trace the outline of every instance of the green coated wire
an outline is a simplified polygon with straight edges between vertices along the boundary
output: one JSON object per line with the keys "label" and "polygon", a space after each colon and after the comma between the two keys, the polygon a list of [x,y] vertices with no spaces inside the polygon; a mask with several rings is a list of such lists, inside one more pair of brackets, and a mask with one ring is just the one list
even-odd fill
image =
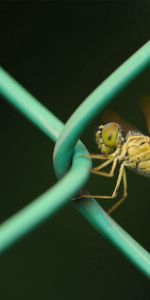
{"label": "green coated wire", "polygon": [[[91,161],[82,159],[81,156],[88,153],[82,142],[78,142],[75,150],[72,167],[62,180],[53,187],[37,198],[24,208],[4,222],[0,226],[0,253],[2,253],[15,243],[15,242],[34,229],[68,202],[82,187],[87,181],[90,173],[91,165]],[[63,127],[63,123],[51,113],[34,97],[28,92],[2,68],[0,68],[0,92],[6,99],[10,103],[14,106],[50,138],[54,141],[56,141]],[[80,181],[75,180],[77,177]]]}
{"label": "green coated wire", "polygon": [[108,216],[96,201],[95,199],[86,199],[82,200],[76,202],[75,205],[76,207],[79,211],[89,222],[89,223],[93,225],[93,227],[119,249],[137,268],[143,272],[143,274],[150,278],[150,254],[138,243],[124,230],[115,222],[114,222],[112,218]]}
{"label": "green coated wire", "polygon": [[[87,153],[80,141],[75,148],[75,154],[72,166],[67,174],[50,190],[35,200],[27,207],[3,223],[0,228],[0,250],[1,252],[5,250],[9,247],[17,240],[41,223],[46,218],[53,214],[56,210],[67,202],[81,187],[87,181],[91,165],[89,159],[81,158],[81,154]],[[144,274],[150,278],[150,254],[144,249],[105,213],[95,200],[84,201],[74,202],[76,206],[89,222],[100,232],[120,249]],[[0,82],[1,92],[4,97],[30,119],[37,126],[50,137],[55,141],[58,137],[62,128],[62,123],[56,118],[46,110],[46,120],[43,120],[39,114],[43,112],[45,108],[32,96],[24,89],[20,92],[24,92],[21,100],[18,88],[22,89],[22,87],[18,84],[2,69],[0,69]],[[82,131],[92,119],[94,114],[96,114],[95,110],[91,107],[92,118],[88,118],[84,117],[84,121],[79,122],[83,117],[85,107],[87,107],[90,114],[90,110],[87,104],[78,109],[78,126],[83,123],[83,127],[79,130],[74,132],[74,121],[77,121],[76,114],[72,117],[70,125],[71,125],[70,132],[68,129],[69,123],[65,126],[65,130],[61,136],[60,142],[57,145],[55,156],[55,167],[58,175],[62,176],[70,163],[69,159],[72,154],[72,149],[70,149],[70,145],[75,143],[75,138],[77,142],[77,136],[80,135],[79,131]],[[127,81],[134,77],[149,63],[150,44],[146,43],[135,55],[142,59],[141,64],[138,69],[137,57],[135,60],[136,72],[132,70],[135,67],[131,64],[130,70],[132,74],[126,82],[126,83],[122,83],[122,87],[127,83]],[[93,99],[96,103],[98,102],[97,93],[101,86],[110,87],[106,80],[96,91],[92,93]],[[59,146],[63,146],[63,152],[64,163],[60,165],[60,170],[58,170],[59,153],[61,153]],[[104,106],[111,98],[108,94],[105,98],[106,92],[101,100],[104,101]],[[91,94],[85,102],[90,104]],[[65,144],[66,139],[70,139],[69,143]],[[72,138],[68,135],[72,132],[73,136]],[[28,106],[26,103],[25,98],[28,99]],[[51,125],[53,129],[53,133],[48,133],[51,132]],[[102,108],[102,102],[98,109]],[[21,224],[21,230],[17,227]],[[7,85],[7,78],[10,85]],[[114,96],[118,91],[115,91],[113,95]],[[56,201],[56,205],[51,203]],[[64,153],[64,149],[66,149],[66,154]],[[5,76],[5,84],[3,81]]]}
{"label": "green coated wire", "polygon": [[[73,164],[71,170],[65,175],[61,181],[53,186],[53,187],[37,198],[24,208],[4,222],[0,226],[0,253],[2,253],[6,250],[22,237],[33,230],[34,228],[38,226],[48,218],[54,214],[59,209],[65,205],[85,183],[89,176],[89,172],[91,167],[91,163],[87,161],[83,161],[80,157],[82,155],[87,154],[87,152],[83,145],[80,143],[77,148],[77,153],[78,157],[74,156]],[[79,178],[79,182],[74,179]],[[71,189],[67,188],[71,185]],[[80,173],[78,172],[80,168]],[[74,184],[71,183],[74,182]]]}
{"label": "green coated wire", "polygon": [[23,87],[13,78],[1,67],[0,68],[0,94],[4,96],[9,103],[11,104],[16,108],[27,118],[45,134],[51,139],[55,142],[57,139],[63,127],[63,123],[57,118],[45,107],[39,102],[38,102],[36,98]]}

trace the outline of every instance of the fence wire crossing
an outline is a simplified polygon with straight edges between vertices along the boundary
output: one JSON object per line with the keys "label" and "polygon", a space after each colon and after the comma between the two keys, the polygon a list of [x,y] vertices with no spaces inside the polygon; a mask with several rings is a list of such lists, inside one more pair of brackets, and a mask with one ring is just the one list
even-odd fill
{"label": "fence wire crossing", "polygon": [[[82,133],[93,119],[104,109],[113,98],[146,68],[150,66],[150,42],[148,42],[138,50],[89,95],[73,114],[65,125],[46,108],[2,68],[0,68],[0,92],[3,97],[45,134],[56,143],[54,154],[54,167],[59,180],[53,187],[37,198],[28,205],[0,225],[0,251],[1,255],[5,251],[25,235],[32,231],[44,221],[49,218],[74,197],[85,184],[89,178],[91,167],[91,161],[81,156],[88,153],[87,149],[79,139]],[[73,201],[73,203],[80,212],[95,228],[100,233],[109,240],[140,270],[150,279],[150,254],[115,222],[101,207],[94,199],[85,199],[87,200]]]}

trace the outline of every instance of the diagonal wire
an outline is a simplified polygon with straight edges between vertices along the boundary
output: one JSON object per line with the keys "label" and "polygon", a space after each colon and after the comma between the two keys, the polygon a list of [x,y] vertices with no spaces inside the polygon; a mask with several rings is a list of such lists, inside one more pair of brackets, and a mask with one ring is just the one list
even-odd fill
{"label": "diagonal wire", "polygon": [[[82,187],[87,181],[90,173],[91,165],[91,160],[82,160],[81,156],[88,153],[84,145],[80,141],[76,147],[72,167],[62,180],[58,183],[18,212],[0,225],[0,253],[4,252],[8,248],[21,238],[54,214],[59,209],[67,203]],[[0,92],[6,99],[10,103],[18,109],[27,118],[37,126],[44,133],[55,142],[57,139],[63,127],[63,123],[43,106],[43,105],[15,80],[2,68],[0,68]],[[75,180],[77,177],[79,181]]]}

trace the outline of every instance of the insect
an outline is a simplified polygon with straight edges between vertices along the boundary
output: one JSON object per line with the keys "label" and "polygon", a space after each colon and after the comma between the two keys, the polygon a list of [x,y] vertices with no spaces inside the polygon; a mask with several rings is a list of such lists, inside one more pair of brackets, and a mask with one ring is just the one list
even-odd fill
{"label": "insect", "polygon": [[[111,196],[105,195],[82,195],[78,198],[85,198],[108,199],[114,199],[117,195],[120,188],[121,182],[123,183],[123,194],[121,198],[108,210],[109,215],[117,208],[121,205],[126,198],[128,194],[127,189],[127,182],[126,169],[128,168],[136,170],[139,174],[144,175],[150,176],[150,136],[146,136],[138,132],[131,130],[123,138],[121,127],[117,122],[112,122],[105,125],[100,125],[96,133],[96,142],[101,154],[92,154],[85,156],[90,158],[103,161],[102,163],[92,169],[91,172],[94,174],[107,177],[113,177],[115,173],[116,168],[119,163],[120,166],[118,176],[116,183],[115,188]],[[150,130],[150,98],[145,98],[143,107],[144,107],[143,111],[147,120],[149,123],[149,132]],[[109,172],[102,171],[109,165],[112,165]]]}

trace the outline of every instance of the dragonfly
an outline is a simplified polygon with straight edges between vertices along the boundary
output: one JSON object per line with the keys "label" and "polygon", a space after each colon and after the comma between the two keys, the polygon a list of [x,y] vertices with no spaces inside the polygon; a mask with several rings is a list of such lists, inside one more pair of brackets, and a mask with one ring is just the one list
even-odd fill
{"label": "dragonfly", "polygon": [[[101,152],[97,154],[90,154],[85,157],[89,158],[102,161],[97,167],[92,168],[91,173],[109,178],[114,177],[117,165],[119,164],[119,170],[117,179],[115,187],[113,193],[110,195],[98,195],[82,194],[78,198],[113,199],[117,197],[122,181],[123,185],[123,192],[122,196],[108,211],[109,215],[110,214],[115,211],[124,201],[128,197],[127,184],[127,180],[126,169],[136,170],[138,174],[146,176],[150,176],[150,135],[147,136],[135,130],[129,130],[125,136],[123,136],[122,129],[119,123],[115,122],[111,122],[104,125],[100,125],[97,130],[95,136],[98,149]],[[148,96],[143,99],[142,104],[142,109],[147,122],[149,132],[150,134],[150,97]],[[111,166],[109,171],[104,171],[110,164]],[[128,126],[128,122],[126,126]]]}

